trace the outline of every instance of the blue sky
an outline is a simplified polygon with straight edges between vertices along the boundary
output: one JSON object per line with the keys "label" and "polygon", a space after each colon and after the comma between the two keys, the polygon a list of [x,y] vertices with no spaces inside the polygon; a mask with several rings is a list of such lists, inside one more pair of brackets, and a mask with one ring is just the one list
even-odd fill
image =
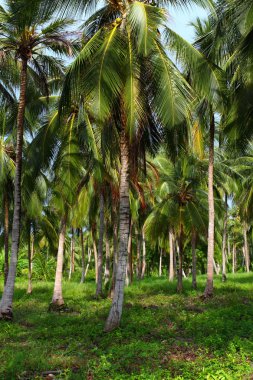
{"label": "blue sky", "polygon": [[208,14],[206,10],[204,10],[201,8],[196,6],[192,6],[192,7],[186,10],[172,9],[168,9],[169,14],[171,18],[170,23],[170,27],[174,30],[184,38],[191,42],[193,42],[194,38],[194,34],[193,29],[189,24],[190,22],[195,21],[197,17],[201,18],[205,18]]}

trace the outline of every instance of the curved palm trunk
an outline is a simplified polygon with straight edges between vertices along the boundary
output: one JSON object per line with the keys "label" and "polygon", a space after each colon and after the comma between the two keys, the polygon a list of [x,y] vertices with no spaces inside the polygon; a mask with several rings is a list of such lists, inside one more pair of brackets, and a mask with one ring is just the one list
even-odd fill
{"label": "curved palm trunk", "polygon": [[192,287],[193,289],[197,289],[197,265],[196,248],[197,234],[195,229],[193,229],[192,232],[192,268]]}
{"label": "curved palm trunk", "polygon": [[58,249],[57,258],[57,263],[55,279],[54,289],[52,301],[52,305],[54,305],[58,307],[60,307],[64,305],[64,301],[62,293],[62,274],[63,270],[64,254],[64,249],[66,233],[67,219],[67,214],[65,214],[61,221]]}
{"label": "curved palm trunk", "polygon": [[12,310],[13,298],[17,264],[20,239],[21,211],[21,186],[22,164],[23,135],[23,134],[26,99],[27,77],[27,60],[22,58],[22,64],[20,84],[20,95],[17,119],[17,134],[16,157],[16,168],[14,186],[14,208],[13,217],[12,236],[11,257],[8,275],[2,298],[0,305],[0,319],[12,319],[13,315]]}
{"label": "curved palm trunk", "polygon": [[208,242],[207,265],[207,280],[206,287],[204,293],[205,298],[211,297],[213,294],[213,277],[214,269],[213,265],[214,257],[214,220],[215,216],[214,203],[214,192],[213,188],[214,168],[214,144],[215,126],[215,122],[213,113],[211,112],[210,132],[209,145],[209,157],[208,180],[208,199],[209,215],[208,238]]}
{"label": "curved palm trunk", "polygon": [[5,285],[7,280],[9,268],[9,201],[7,192],[5,192],[4,197],[4,285]]}
{"label": "curved palm trunk", "polygon": [[224,220],[223,233],[222,252],[222,281],[225,282],[227,278],[226,275],[226,266],[227,254],[226,256],[227,250],[227,195],[225,195],[225,213]]}
{"label": "curved palm trunk", "polygon": [[96,293],[96,297],[100,297],[102,294],[103,273],[103,248],[104,228],[104,197],[101,191],[100,198],[100,216],[99,237],[98,253],[97,258],[97,282]]}
{"label": "curved palm trunk", "polygon": [[111,308],[105,327],[105,331],[110,331],[118,327],[120,323],[122,313],[124,296],[124,291],[126,271],[128,248],[129,222],[130,213],[129,194],[129,143],[124,130],[121,133],[120,145],[121,149],[121,162],[120,185],[120,199],[119,222],[119,251],[114,294]]}
{"label": "curved palm trunk", "polygon": [[169,271],[169,280],[171,283],[174,279],[174,242],[173,233],[171,229],[169,229],[169,238],[170,254]]}

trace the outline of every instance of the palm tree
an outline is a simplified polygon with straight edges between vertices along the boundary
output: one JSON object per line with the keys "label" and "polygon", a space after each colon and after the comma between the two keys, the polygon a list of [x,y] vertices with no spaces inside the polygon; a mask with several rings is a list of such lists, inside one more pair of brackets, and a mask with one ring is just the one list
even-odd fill
{"label": "palm tree", "polygon": [[41,5],[41,1],[37,0],[33,1],[28,8],[26,1],[22,0],[13,1],[8,0],[6,10],[1,6],[0,27],[0,46],[1,56],[6,60],[16,61],[20,71],[19,104],[17,118],[16,159],[16,171],[14,185],[14,196],[11,257],[10,266],[7,280],[0,306],[0,318],[12,319],[12,307],[17,260],[20,240],[21,208],[21,185],[24,122],[27,93],[27,84],[29,79],[30,67],[32,67],[37,76],[32,79],[37,80],[45,95],[48,95],[47,79],[50,74],[57,75],[62,72],[62,65],[51,57],[44,54],[43,48],[48,49],[55,53],[65,54],[70,52],[71,45],[62,32],[69,22],[66,20],[60,20],[49,23],[53,13],[42,13]]}
{"label": "palm tree", "polygon": [[149,236],[157,235],[157,231],[164,231],[165,236],[168,232],[168,223],[173,231],[178,244],[179,252],[178,275],[178,284],[177,288],[178,292],[182,292],[183,288],[182,280],[183,270],[184,248],[187,236],[191,235],[193,230],[197,230],[205,234],[206,226],[205,216],[207,208],[203,196],[203,187],[205,184],[205,176],[203,175],[205,170],[205,165],[194,157],[189,156],[178,157],[175,164],[168,160],[165,155],[161,155],[155,158],[154,163],[157,167],[160,180],[157,195],[157,203],[154,209],[146,221],[145,227]]}
{"label": "palm tree", "polygon": [[86,24],[87,35],[88,39],[78,57],[70,67],[68,71],[63,92],[62,107],[68,104],[71,98],[83,96],[85,100],[85,109],[90,118],[95,120],[96,124],[104,126],[110,121],[117,127],[120,138],[120,150],[121,170],[120,174],[119,247],[119,253],[114,296],[111,310],[104,329],[108,331],[118,326],[121,318],[123,304],[125,275],[126,271],[130,208],[129,203],[129,176],[130,146],[137,136],[140,129],[151,129],[156,124],[167,127],[175,125],[185,118],[188,109],[189,93],[189,87],[184,79],[168,57],[162,45],[161,36],[156,32],[166,21],[165,10],[138,1],[131,3],[114,2],[112,14],[112,2],[105,3],[110,16],[106,19],[107,26],[105,27],[99,23],[101,12],[94,13]]}

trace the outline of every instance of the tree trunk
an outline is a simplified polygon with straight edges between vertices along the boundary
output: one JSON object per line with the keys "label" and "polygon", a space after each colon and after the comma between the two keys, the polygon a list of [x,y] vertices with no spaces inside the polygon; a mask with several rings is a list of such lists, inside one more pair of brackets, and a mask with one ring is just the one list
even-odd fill
{"label": "tree trunk", "polygon": [[57,258],[57,263],[55,279],[54,289],[52,301],[52,304],[60,308],[63,304],[64,306],[64,301],[62,293],[62,274],[63,270],[64,254],[64,249],[66,232],[67,218],[67,214],[65,214],[62,219],[61,221],[59,239]]}
{"label": "tree trunk", "polygon": [[138,280],[140,280],[141,276],[141,241],[139,231],[137,225],[136,228],[136,244],[137,254],[136,271],[136,275]]}
{"label": "tree trunk", "polygon": [[230,239],[229,235],[228,234],[227,241],[227,263],[228,263],[231,256],[231,252]]}
{"label": "tree trunk", "polygon": [[174,240],[173,233],[171,229],[169,229],[169,238],[170,254],[169,271],[169,280],[171,283],[174,279]]}
{"label": "tree trunk", "polygon": [[143,226],[142,233],[142,245],[143,249],[142,260],[142,268],[141,277],[143,280],[145,275],[146,269],[146,248],[145,233],[144,228]]}
{"label": "tree trunk", "polygon": [[219,275],[220,271],[220,267],[218,262],[216,266],[216,264],[214,258],[213,260],[213,267],[216,274],[217,275]]}
{"label": "tree trunk", "polygon": [[250,262],[249,251],[249,247],[247,233],[248,227],[246,222],[243,223],[243,228],[244,244],[244,248],[245,264],[246,272],[249,273],[250,269]]}
{"label": "tree trunk", "polygon": [[[119,252],[115,287],[112,305],[105,327],[105,331],[110,331],[118,327],[120,323],[122,313],[124,296],[124,291],[126,270],[128,249],[129,223],[130,212],[129,193],[129,143],[124,129],[121,133],[120,143],[121,153],[121,162],[120,185],[120,199],[119,222]],[[124,120],[122,125],[125,125]]]}
{"label": "tree trunk", "polygon": [[117,209],[113,203],[112,219],[113,217],[113,268],[112,281],[111,288],[109,293],[111,298],[113,298],[114,294],[114,290],[115,286],[117,269],[118,257],[118,226]]}
{"label": "tree trunk", "polygon": [[75,241],[74,230],[72,226],[71,231],[71,240],[70,257],[70,265],[69,276],[69,280],[70,280],[74,271],[75,267]]}
{"label": "tree trunk", "polygon": [[96,297],[98,297],[102,296],[102,292],[103,274],[103,249],[104,229],[104,197],[102,192],[101,190],[100,197],[100,215],[99,236],[98,254],[97,259],[97,282],[96,293]]}
{"label": "tree trunk", "polygon": [[88,246],[88,260],[87,265],[85,270],[84,279],[86,278],[88,271],[91,259],[91,256],[92,252],[90,248]]}
{"label": "tree trunk", "polygon": [[226,266],[227,240],[227,196],[225,193],[225,210],[224,221],[223,232],[222,251],[222,282],[224,282],[227,280],[226,273]]}
{"label": "tree trunk", "polygon": [[106,224],[106,233],[105,238],[106,238],[105,242],[106,250],[106,254],[105,271],[105,286],[109,283],[110,279],[110,241],[109,237],[108,224]]}
{"label": "tree trunk", "polygon": [[133,267],[132,252],[132,235],[133,223],[131,218],[130,225],[128,241],[128,256],[127,269],[126,284],[128,287],[130,283],[131,285],[133,281],[133,270],[132,265]]}
{"label": "tree trunk", "polygon": [[32,228],[29,228],[28,247],[28,285],[27,294],[32,294],[32,262],[34,254],[34,234],[31,229]]}
{"label": "tree trunk", "polygon": [[22,65],[20,83],[20,96],[18,109],[17,122],[16,164],[15,178],[14,183],[14,196],[13,217],[12,236],[11,255],[8,275],[2,298],[0,305],[0,319],[12,319],[13,317],[12,308],[17,264],[20,239],[21,213],[21,186],[22,164],[23,137],[24,119],[26,100],[27,76],[27,60],[22,58]]}
{"label": "tree trunk", "polygon": [[161,247],[160,251],[159,262],[159,270],[158,274],[160,278],[162,275],[162,260],[163,254],[163,250]]}
{"label": "tree trunk", "polygon": [[4,285],[5,285],[7,280],[9,268],[9,201],[7,192],[5,192],[4,197],[4,256]]}
{"label": "tree trunk", "polygon": [[232,273],[235,274],[236,270],[236,244],[237,243],[233,242],[233,246],[232,257]]}
{"label": "tree trunk", "polygon": [[80,283],[84,283],[85,277],[85,249],[84,245],[83,232],[81,227],[80,229],[80,236],[81,250],[82,266],[82,274]]}
{"label": "tree trunk", "polygon": [[196,249],[197,233],[195,229],[193,229],[192,232],[192,242],[191,240],[192,246],[192,287],[193,289],[197,289],[197,264]]}
{"label": "tree trunk", "polygon": [[215,218],[214,199],[213,179],[214,177],[214,146],[215,126],[215,122],[214,115],[211,110],[210,130],[209,153],[209,158],[208,181],[208,202],[209,214],[208,237],[208,241],[207,264],[207,280],[204,295],[205,298],[211,297],[213,294],[213,274],[214,270],[213,266],[214,254],[214,222]]}
{"label": "tree trunk", "polygon": [[180,233],[178,241],[178,245],[179,251],[178,249],[179,265],[178,274],[177,291],[178,293],[182,293],[183,289],[183,231],[182,224],[180,228]]}
{"label": "tree trunk", "polygon": [[177,273],[177,259],[178,249],[178,245],[177,238],[176,240],[173,234],[173,251],[174,255],[173,259],[174,265],[174,274]]}
{"label": "tree trunk", "polygon": [[93,248],[94,254],[95,270],[95,275],[96,285],[98,281],[98,255],[96,241],[96,233],[94,227],[92,227],[92,232]]}

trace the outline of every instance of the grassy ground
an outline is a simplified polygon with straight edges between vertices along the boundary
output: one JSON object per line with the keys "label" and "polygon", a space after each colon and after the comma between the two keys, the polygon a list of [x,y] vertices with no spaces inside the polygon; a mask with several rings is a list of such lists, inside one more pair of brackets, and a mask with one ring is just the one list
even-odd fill
{"label": "grassy ground", "polygon": [[125,306],[121,328],[110,334],[103,333],[103,327],[110,305],[110,300],[97,301],[93,299],[94,285],[90,282],[83,285],[66,282],[64,286],[65,300],[72,311],[64,314],[48,313],[47,308],[52,295],[53,283],[37,283],[31,296],[26,295],[26,284],[18,283],[15,295],[15,319],[13,323],[0,322],[0,380],[21,379],[41,379],[44,371],[61,371],[60,375],[56,375],[57,379],[93,380],[120,379],[142,380],[177,379],[214,379],[218,380],[229,379],[253,379],[253,275],[239,274],[229,277],[226,284],[222,284],[219,278],[215,279],[216,295],[211,301],[203,302],[199,297],[204,287],[204,277],[199,278],[199,292],[191,291],[190,281],[185,281],[185,293],[180,296],[175,294],[176,284],[169,284],[166,279],[154,278],[137,283],[126,290]]}

